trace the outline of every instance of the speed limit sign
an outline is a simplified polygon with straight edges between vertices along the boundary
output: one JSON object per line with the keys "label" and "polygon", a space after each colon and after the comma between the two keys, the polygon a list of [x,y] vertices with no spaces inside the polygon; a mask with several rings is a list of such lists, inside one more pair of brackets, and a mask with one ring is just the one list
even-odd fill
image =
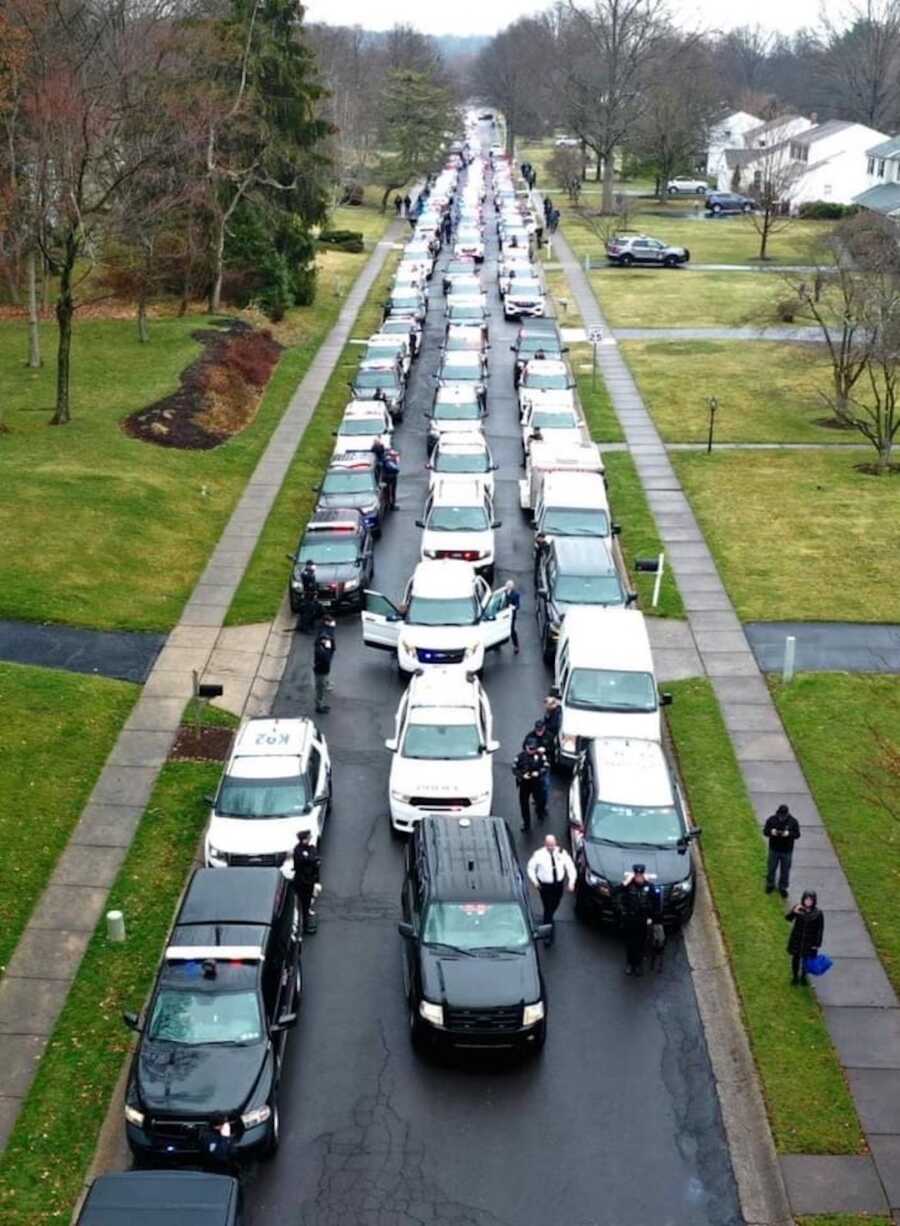
{"label": "speed limit sign", "polygon": [[588,327],[587,334],[589,342],[593,344],[599,344],[603,339],[603,331],[601,327],[597,326]]}

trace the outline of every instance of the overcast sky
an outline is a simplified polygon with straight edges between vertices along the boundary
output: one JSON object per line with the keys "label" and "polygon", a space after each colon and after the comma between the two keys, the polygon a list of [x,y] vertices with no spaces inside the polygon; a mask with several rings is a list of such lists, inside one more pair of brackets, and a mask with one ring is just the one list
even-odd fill
{"label": "overcast sky", "polygon": [[[425,32],[435,34],[492,34],[519,17],[545,7],[535,0],[453,0],[448,4],[438,4],[424,0],[383,0],[375,6],[370,0],[306,0],[307,20],[351,25],[357,24],[374,29],[386,29],[399,22],[412,24]],[[684,25],[707,28],[727,28],[755,22],[766,28],[788,32],[817,23],[820,6],[819,0],[756,0],[751,6],[722,4],[720,0],[669,0]]]}

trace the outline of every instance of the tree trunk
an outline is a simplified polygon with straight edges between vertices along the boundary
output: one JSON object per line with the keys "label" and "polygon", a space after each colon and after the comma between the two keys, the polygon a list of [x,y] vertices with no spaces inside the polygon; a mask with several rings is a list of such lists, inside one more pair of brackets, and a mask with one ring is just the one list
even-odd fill
{"label": "tree trunk", "polygon": [[601,210],[603,214],[613,214],[614,159],[612,153],[603,159],[602,188],[602,199]]}
{"label": "tree trunk", "polygon": [[761,228],[760,233],[761,241],[758,259],[762,261],[766,259],[768,235],[769,237],[770,219],[769,214],[765,213],[761,221]]}
{"label": "tree trunk", "polygon": [[71,284],[71,279],[77,253],[77,246],[71,235],[66,244],[64,261],[60,274],[60,291],[56,306],[56,315],[59,329],[56,400],[56,409],[50,424],[55,425],[67,424],[71,419],[70,406],[70,366],[73,316],[75,307]]}
{"label": "tree trunk", "polygon": [[[601,158],[599,152],[595,151],[596,161],[595,178],[595,182],[601,182],[605,176],[606,159]],[[605,206],[601,206],[603,207],[605,212]]]}
{"label": "tree trunk", "polygon": [[581,179],[586,182],[588,177],[587,170],[588,156],[586,143],[583,139],[580,144],[581,160]]}
{"label": "tree trunk", "polygon": [[142,292],[139,296],[137,306],[137,322],[138,336],[140,343],[148,343],[150,339],[147,317],[147,310],[146,297]]}
{"label": "tree trunk", "polygon": [[41,284],[41,310],[44,315],[49,310],[50,300],[50,270],[46,257],[42,261]]}
{"label": "tree trunk", "polygon": [[880,476],[886,475],[890,472],[892,452],[892,439],[886,438],[881,441],[877,451],[876,473]]}
{"label": "tree trunk", "polygon": [[221,296],[224,268],[225,222],[223,217],[217,221],[213,253],[213,277],[209,295],[209,310],[210,314],[218,313],[221,308]]}
{"label": "tree trunk", "polygon": [[26,259],[26,275],[28,306],[28,357],[27,366],[32,369],[39,369],[42,365],[40,348],[39,319],[37,289],[36,253],[32,246],[28,252]]}

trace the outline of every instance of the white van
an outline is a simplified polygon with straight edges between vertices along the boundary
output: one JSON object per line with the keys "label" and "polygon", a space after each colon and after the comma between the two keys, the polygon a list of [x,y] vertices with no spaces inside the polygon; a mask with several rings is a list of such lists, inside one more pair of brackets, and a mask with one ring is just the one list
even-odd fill
{"label": "white van", "polygon": [[549,540],[558,537],[607,537],[618,535],[620,528],[612,519],[604,479],[598,473],[554,471],[547,474],[541,486],[534,512],[535,531],[543,534]]}
{"label": "white van", "polygon": [[552,472],[579,472],[598,473],[603,477],[605,470],[599,448],[595,443],[562,445],[552,441],[534,441],[528,449],[525,477],[519,481],[520,506],[528,513],[536,506],[542,484],[547,475]]}
{"label": "white van", "polygon": [[562,700],[562,720],[559,733],[560,760],[571,764],[577,759],[581,738],[630,737],[661,741],[661,706],[671,702],[671,695],[660,694],[657,687],[651,650],[643,614],[633,609],[582,607],[573,606],[567,613],[560,630],[555,660],[555,681]]}
{"label": "white van", "polygon": [[366,590],[361,618],[363,644],[396,653],[399,668],[405,673],[415,673],[424,666],[456,666],[467,672],[479,672],[483,666],[485,651],[499,647],[510,640],[512,613],[504,587],[492,593],[488,584],[469,563],[456,560],[427,560],[418,564],[407,586],[400,607],[380,593]]}

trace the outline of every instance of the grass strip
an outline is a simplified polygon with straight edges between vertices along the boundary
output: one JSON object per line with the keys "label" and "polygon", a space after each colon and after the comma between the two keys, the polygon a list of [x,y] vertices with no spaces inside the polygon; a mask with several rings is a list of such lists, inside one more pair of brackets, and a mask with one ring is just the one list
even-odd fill
{"label": "grass strip", "polygon": [[[347,385],[357,369],[362,351],[360,346],[347,343],[305,430],[287,474],[227,615],[225,625],[240,625],[271,620],[277,612],[287,583],[289,567],[285,554],[294,550],[302,527],[309,519],[315,504],[314,489],[326,468],[334,447],[332,432],[339,422],[350,397]],[[367,337],[376,331],[382,315],[381,305],[387,295],[400,255],[399,251],[390,255],[357,314],[352,333],[354,338]]]}
{"label": "grass strip", "polygon": [[717,914],[741,1002],[743,1019],[754,1055],[777,1149],[782,1153],[851,1154],[863,1152],[864,1142],[853,1102],[816,998],[810,990],[792,987],[786,945],[789,932],[780,898],[764,895],[765,848],[711,684],[704,678],[670,684],[675,700],[667,716],[695,824],[703,828],[702,853]]}
{"label": "grass strip", "polygon": [[128,938],[122,946],[107,942],[103,920],[95,930],[0,1164],[0,1221],[26,1226],[42,1226],[49,1221],[66,1220],[82,1186],[131,1037],[121,1020],[122,1010],[140,1008],[150,989],[168,929],[209,812],[202,796],[215,788],[221,769],[219,764],[171,763],[163,768],[135,839],[109,896],[109,906],[124,911]]}
{"label": "grass strip", "polygon": [[811,1216],[806,1215],[795,1218],[797,1226],[894,1226],[892,1220],[879,1215],[875,1216],[864,1214],[840,1214],[815,1215]]}
{"label": "grass strip", "polygon": [[591,438],[598,443],[619,442],[624,440],[625,436],[614,409],[602,374],[598,368],[595,379],[591,376],[592,346],[586,343],[578,343],[569,346],[569,361],[575,376],[578,393]]}
{"label": "grass strip", "polygon": [[0,667],[0,709],[4,713],[0,741],[0,847],[0,969],[6,964],[57,861],[66,844],[120,730],[137,698],[139,687],[124,682],[44,668],[2,663]]}
{"label": "grass strip", "polygon": [[897,811],[896,780],[878,773],[876,737],[900,744],[900,687],[896,676],[811,673],[798,676],[788,686],[771,677],[770,686],[780,713],[808,780],[818,808],[839,857],[880,958],[895,989],[900,992],[900,925],[895,904],[900,884],[900,823],[877,799],[878,794]]}
{"label": "grass strip", "polygon": [[655,575],[635,571],[636,557],[655,558],[664,548],[632,457],[627,453],[609,453],[604,456],[610,505],[615,519],[622,527],[620,542],[634,585],[640,596],[640,607],[645,615],[675,618],[685,618],[684,605],[672,570],[667,565],[662,580],[659,604],[655,610],[651,606]]}

